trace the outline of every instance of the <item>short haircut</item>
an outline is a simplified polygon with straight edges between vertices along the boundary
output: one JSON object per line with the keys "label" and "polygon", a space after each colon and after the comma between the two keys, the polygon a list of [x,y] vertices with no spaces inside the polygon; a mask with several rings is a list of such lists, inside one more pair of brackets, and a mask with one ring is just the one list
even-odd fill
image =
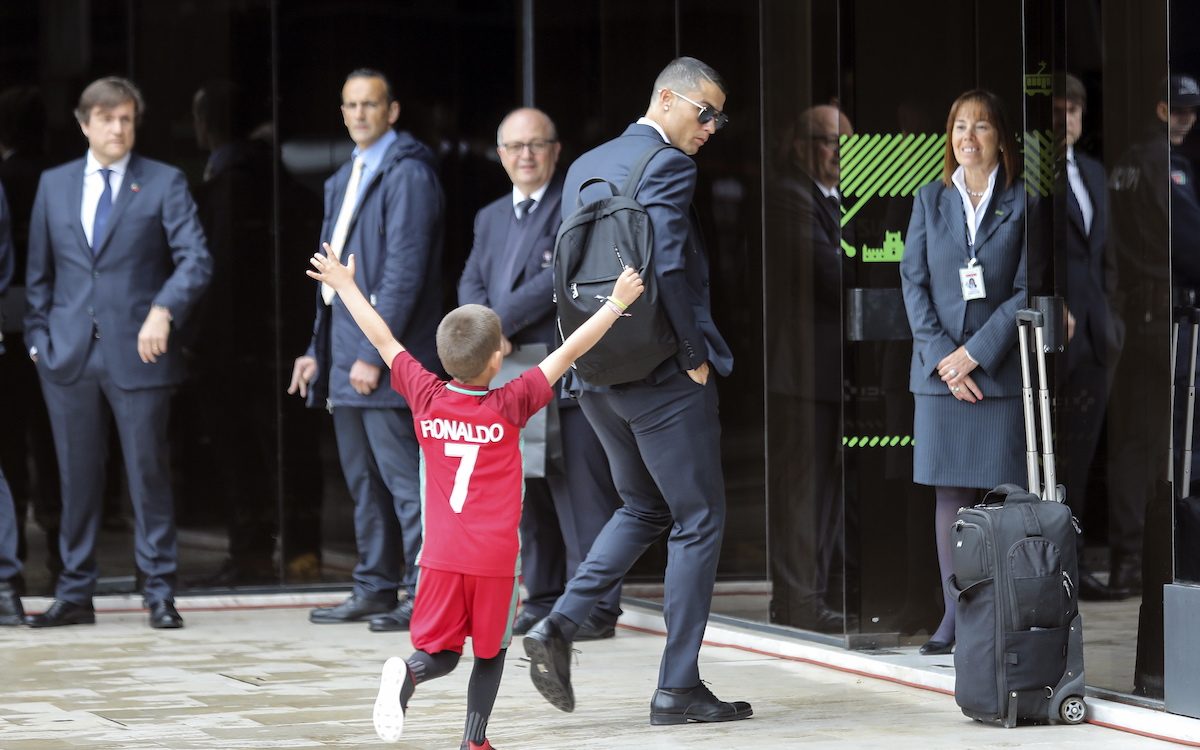
{"label": "short haircut", "polygon": [[436,348],[443,367],[453,378],[461,382],[467,382],[483,372],[493,354],[500,350],[502,337],[500,317],[492,310],[479,304],[467,304],[454,309],[441,320],[436,332]]}
{"label": "short haircut", "polygon": [[1076,104],[1081,108],[1086,109],[1087,97],[1086,90],[1081,80],[1075,76],[1069,73],[1063,73],[1055,82],[1061,98],[1065,99]]}
{"label": "short haircut", "polygon": [[133,101],[135,112],[135,124],[140,124],[145,110],[144,100],[138,87],[131,81],[121,77],[112,76],[99,79],[88,85],[81,94],[75,113],[78,122],[87,123],[93,109],[98,107],[104,110],[109,110],[129,101]]}
{"label": "short haircut", "polygon": [[543,117],[548,124],[549,128],[549,140],[554,141],[558,141],[556,127],[552,119],[543,111],[539,109],[530,107],[521,107],[508,112],[497,127],[497,146],[501,145],[503,127],[514,114],[527,111],[535,113]]}
{"label": "short haircut", "polygon": [[1000,161],[1005,173],[1005,188],[1009,187],[1018,176],[1019,164],[1014,134],[1009,127],[1002,100],[992,92],[982,89],[974,89],[961,94],[952,104],[949,111],[946,128],[947,140],[945,147],[944,165],[942,180],[947,187],[952,185],[952,176],[959,164],[954,156],[952,144],[954,123],[961,108],[969,104],[979,105],[983,113],[983,119],[991,124],[997,131],[1000,151]]}
{"label": "short haircut", "polygon": [[386,94],[386,100],[389,105],[396,100],[390,81],[384,73],[376,69],[363,67],[365,68],[358,68],[350,72],[345,79],[344,84],[356,78],[375,78],[379,79],[384,83]]}
{"label": "short haircut", "polygon": [[665,89],[685,92],[694,91],[699,91],[703,80],[711,81],[723,94],[728,94],[725,81],[712,67],[695,58],[685,56],[677,58],[668,63],[655,80],[653,90],[651,94],[652,99],[661,90]]}

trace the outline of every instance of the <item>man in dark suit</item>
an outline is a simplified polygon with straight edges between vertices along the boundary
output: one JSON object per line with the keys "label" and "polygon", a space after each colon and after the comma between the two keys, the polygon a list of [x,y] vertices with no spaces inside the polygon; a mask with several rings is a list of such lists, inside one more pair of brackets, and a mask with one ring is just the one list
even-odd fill
{"label": "man in dark suit", "polygon": [[[22,355],[0,358],[0,389],[22,396],[0,404],[0,421],[6,426],[0,437],[0,465],[6,468],[18,517],[24,518],[31,504],[34,517],[45,536],[46,552],[45,562],[52,584],[62,567],[58,544],[61,497],[54,443],[35,365]],[[0,92],[0,180],[3,184],[8,202],[14,253],[12,282],[0,314],[5,318],[0,326],[10,352],[26,352],[23,327],[25,296],[24,282],[30,217],[40,175],[47,165],[41,148],[46,129],[44,106],[39,90],[32,86],[15,86]],[[18,527],[18,550],[23,560],[28,553],[23,527]]]}
{"label": "man in dark suit", "polygon": [[[513,190],[477,212],[474,227],[474,244],[458,286],[458,304],[481,304],[496,310],[502,320],[506,350],[532,345],[553,349],[556,343],[555,306],[552,298],[553,252],[559,222],[563,179],[554,175],[560,148],[552,120],[538,109],[517,109],[504,118],[497,132],[497,153],[512,182]],[[574,398],[562,398],[557,402],[563,461],[562,469],[547,465],[545,478],[526,478],[521,524],[522,577],[528,595],[512,629],[520,635],[546,616],[620,502],[600,443]],[[619,614],[620,584],[603,595],[576,635],[576,641],[611,637]]]}
{"label": "man in dark suit", "polygon": [[[771,277],[779,293],[770,295],[770,319],[791,321],[795,325],[778,326],[779,340],[771,345],[768,378],[776,424],[792,433],[777,435],[787,445],[808,446],[776,472],[779,483],[773,496],[783,499],[771,528],[773,576],[772,621],[824,632],[842,632],[845,618],[826,596],[835,553],[843,549],[843,503],[840,478],[841,407],[842,397],[841,349],[842,229],[841,225],[839,137],[853,133],[849,119],[832,105],[819,105],[807,109],[798,117],[768,198],[768,209],[785,257]],[[808,335],[797,335],[797,330],[812,332]]]}
{"label": "man in dark suit", "polygon": [[[664,611],[668,632],[650,712],[652,724],[745,719],[753,713],[748,703],[719,701],[699,679],[698,656],[709,614],[725,519],[725,496],[721,462],[717,391],[710,374],[728,375],[733,363],[729,348],[711,320],[707,258],[691,205],[698,169],[691,158],[724,123],[725,83],[709,65],[685,56],[669,63],[656,79],[646,114],[620,136],[582,155],[569,169],[564,185],[563,214],[573,213],[582,184],[595,176],[621,186],[633,167],[651,150],[670,143],[649,161],[636,196],[647,211],[653,233],[654,273],[659,286],[660,300],[679,344],[676,353],[659,364],[646,379],[605,388],[579,383],[581,406],[604,446],[616,485],[625,504],[615,512],[549,616],[529,631],[524,641],[535,686],[557,709],[573,711],[574,697],[569,675],[570,645],[589,612],[650,545],[668,532]],[[597,184],[582,192],[584,203],[609,195]]]}
{"label": "man in dark suit", "polygon": [[100,519],[110,409],[117,424],[136,523],[134,556],[145,581],[143,592],[153,628],[178,628],[183,624],[173,602],[178,567],[174,507],[167,465],[166,436],[170,394],[185,374],[173,331],[183,325],[210,279],[211,261],[184,174],[171,166],[132,154],[137,124],[144,109],[140,91],[128,80],[112,77],[93,81],[82,94],[75,114],[89,143],[87,156],[43,173],[30,222],[27,280],[26,344],[39,372],[57,448],[63,499],[60,545],[64,565],[50,609],[27,620],[34,628],[95,622],[92,598],[98,575],[94,549]]}
{"label": "man in dark suit", "polygon": [[[16,516],[11,490],[0,467],[0,626],[22,625],[24,614],[22,604],[14,583],[21,573],[22,567],[18,554],[18,528],[23,521]],[[0,301],[5,297],[13,275],[13,250],[10,215],[2,183],[0,186]],[[5,354],[4,337],[0,333],[0,357]]]}
{"label": "man in dark suit", "polygon": [[[1086,91],[1080,79],[1064,74],[1063,96],[1054,99],[1055,118],[1063,124],[1066,152],[1067,184],[1067,277],[1066,297],[1070,338],[1067,347],[1067,376],[1062,395],[1064,425],[1063,459],[1068,501],[1076,515],[1085,521],[1088,479],[1104,422],[1112,373],[1120,353],[1122,328],[1110,304],[1115,280],[1115,257],[1106,253],[1109,215],[1106,176],[1102,163],[1077,149],[1086,102]],[[1088,600],[1114,599],[1113,592],[1086,568],[1082,543],[1079,547],[1079,597]],[[1116,598],[1124,598],[1128,592],[1118,592]]]}
{"label": "man in dark suit", "polygon": [[[372,631],[408,630],[417,575],[416,562],[422,539],[418,449],[411,413],[404,399],[388,385],[385,363],[329,286],[318,286],[313,339],[307,352],[296,360],[289,391],[306,397],[310,407],[331,409],[342,469],[355,504],[355,532],[359,553],[352,595],[335,607],[313,609],[309,619],[315,623],[351,622],[371,618]],[[341,92],[343,120],[355,145],[353,157],[325,182],[325,205],[321,241],[340,258],[354,253],[358,286],[415,357],[436,368],[435,331],[441,316],[441,266],[444,202],[433,152],[407,132],[392,130],[401,110],[383,73],[362,68],[349,74]],[[408,594],[397,602],[399,588]]]}

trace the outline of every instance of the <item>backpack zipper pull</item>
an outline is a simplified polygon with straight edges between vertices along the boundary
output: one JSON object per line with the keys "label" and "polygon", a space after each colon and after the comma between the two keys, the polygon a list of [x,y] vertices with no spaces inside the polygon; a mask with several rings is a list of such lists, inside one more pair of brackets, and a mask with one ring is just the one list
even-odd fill
{"label": "backpack zipper pull", "polygon": [[571,295],[572,299],[577,299],[579,296],[576,282],[572,282],[570,286],[571,288]]}

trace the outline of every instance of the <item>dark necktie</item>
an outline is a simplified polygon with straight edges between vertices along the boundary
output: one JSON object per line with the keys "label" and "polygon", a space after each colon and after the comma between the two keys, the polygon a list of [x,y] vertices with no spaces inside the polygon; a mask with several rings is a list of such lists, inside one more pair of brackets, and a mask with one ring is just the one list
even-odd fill
{"label": "dark necktie", "polygon": [[531,198],[527,198],[519,202],[516,207],[516,211],[517,221],[522,221],[528,214],[534,205],[535,204],[535,200]]}
{"label": "dark necktie", "polygon": [[105,168],[101,168],[100,173],[104,183],[104,187],[96,208],[92,236],[92,246],[93,252],[97,252],[101,246],[104,236],[105,229],[112,209],[113,199],[111,184],[109,180],[112,170]]}
{"label": "dark necktie", "polygon": [[840,224],[841,212],[839,198],[835,195],[830,195],[825,197],[832,209],[834,214],[838,219]]}

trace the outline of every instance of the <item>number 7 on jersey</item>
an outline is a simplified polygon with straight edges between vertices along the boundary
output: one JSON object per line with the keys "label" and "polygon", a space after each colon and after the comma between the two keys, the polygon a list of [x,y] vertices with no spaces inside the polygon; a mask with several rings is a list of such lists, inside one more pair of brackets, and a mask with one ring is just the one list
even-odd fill
{"label": "number 7 on jersey", "polygon": [[469,444],[446,442],[444,446],[444,454],[449,457],[456,457],[462,459],[456,472],[454,486],[449,499],[450,506],[455,513],[461,513],[465,504],[470,479],[476,464],[480,446],[476,444]]}

